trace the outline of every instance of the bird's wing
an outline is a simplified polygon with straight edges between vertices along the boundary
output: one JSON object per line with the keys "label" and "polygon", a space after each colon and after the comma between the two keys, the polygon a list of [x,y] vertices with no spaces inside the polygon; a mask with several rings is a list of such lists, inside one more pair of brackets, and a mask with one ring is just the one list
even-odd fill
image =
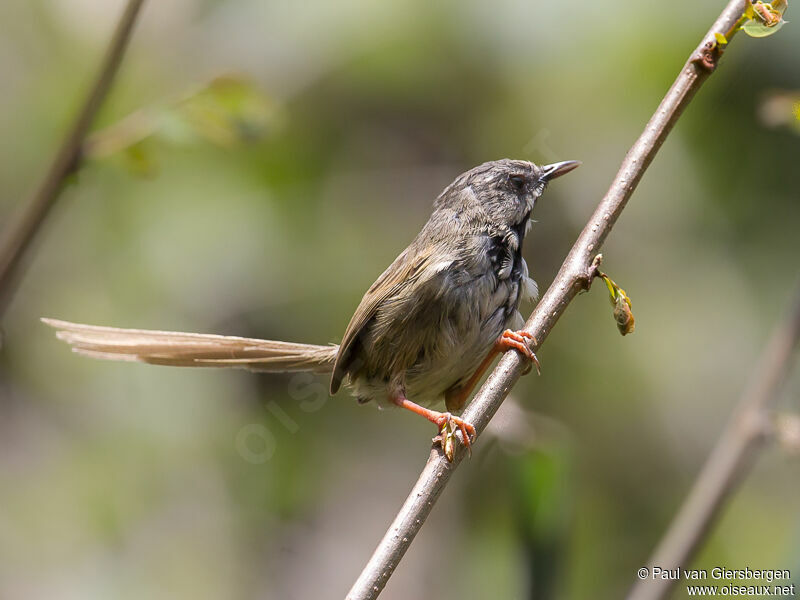
{"label": "bird's wing", "polygon": [[371,320],[383,302],[397,295],[406,287],[413,284],[419,276],[431,262],[434,255],[433,246],[428,246],[424,251],[415,251],[410,247],[398,256],[395,260],[378,278],[364,295],[352,318],[346,330],[337,355],[330,387],[331,394],[335,394],[339,388],[351,362],[354,345],[361,333]]}

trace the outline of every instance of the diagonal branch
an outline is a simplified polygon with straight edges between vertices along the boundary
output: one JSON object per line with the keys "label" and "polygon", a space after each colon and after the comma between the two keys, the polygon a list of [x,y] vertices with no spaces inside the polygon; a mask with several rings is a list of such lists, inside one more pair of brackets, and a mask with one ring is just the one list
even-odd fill
{"label": "diagonal branch", "polygon": [[9,304],[20,275],[23,256],[58,198],[66,180],[80,165],[82,148],[87,132],[108,92],[120,64],[134,25],[144,0],[129,0],[126,8],[120,19],[107,49],[97,76],[83,104],[42,182],[36,191],[22,208],[16,219],[5,231],[0,241],[0,318]]}
{"label": "diagonal branch", "polygon": [[[683,567],[691,560],[721,514],[724,505],[747,474],[761,446],[764,436],[769,430],[768,408],[774,401],[789,370],[794,351],[800,340],[800,285],[791,309],[775,329],[736,411],[716,444],[679,511],[648,563],[650,576],[654,567],[673,569]],[[636,582],[627,600],[659,600],[668,597],[678,580],[647,577]]]}
{"label": "diagonal branch", "polygon": [[[698,89],[716,67],[721,51],[715,41],[714,33],[722,33],[730,40],[744,11],[746,0],[731,0],[686,63],[642,133],[626,156],[606,195],[601,201],[562,265],[555,279],[526,323],[525,330],[533,334],[539,348],[569,304],[579,292],[588,288],[594,275],[592,267],[593,259],[611,230],[644,173],[675,123]],[[438,449],[433,449],[419,478],[387,532],[347,596],[348,600],[364,600],[377,598],[429,514],[464,454],[460,448],[451,464]],[[524,370],[525,364],[516,353],[506,353],[462,416],[474,425],[479,436]]]}

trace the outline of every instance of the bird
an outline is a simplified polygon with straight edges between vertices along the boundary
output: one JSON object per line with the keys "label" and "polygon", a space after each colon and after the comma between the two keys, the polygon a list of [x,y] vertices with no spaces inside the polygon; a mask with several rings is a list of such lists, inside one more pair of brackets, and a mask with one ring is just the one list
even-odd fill
{"label": "bird", "polygon": [[359,403],[376,402],[379,406],[393,405],[408,409],[437,425],[439,435],[434,438],[451,461],[456,431],[469,451],[476,432],[474,426],[457,415],[483,374],[499,353],[515,349],[539,368],[539,361],[530,347],[531,334],[523,330],[519,303],[537,299],[538,291],[522,255],[523,241],[532,224],[531,213],[549,182],[580,166],[580,161],[568,160],[540,166],[525,160],[503,159],[483,163],[459,175],[434,201],[432,214],[416,237],[366,291],[338,344],[319,345],[208,334],[120,328],[82,324],[47,318],[41,320],[57,330],[57,337],[71,345],[75,353],[94,358],[186,367],[234,367],[258,371],[331,373],[330,392],[334,396],[344,384]]}

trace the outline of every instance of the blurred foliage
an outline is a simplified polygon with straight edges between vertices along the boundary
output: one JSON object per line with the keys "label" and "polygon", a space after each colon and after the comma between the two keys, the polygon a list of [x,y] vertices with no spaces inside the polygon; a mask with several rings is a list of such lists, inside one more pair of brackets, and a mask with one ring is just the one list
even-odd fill
{"label": "blurred foliage", "polygon": [[759,107],[759,116],[762,123],[768,127],[778,127],[785,126],[790,128],[796,133],[800,134],[800,92],[796,91],[792,92],[788,91],[776,91],[766,94]]}
{"label": "blurred foliage", "polygon": [[123,156],[127,167],[135,174],[154,177],[158,172],[152,142],[167,142],[184,145],[204,140],[228,149],[263,139],[276,122],[276,109],[271,101],[249,81],[231,75],[213,79],[208,85],[178,101],[164,106],[140,110],[105,128],[92,134],[85,143],[84,156],[89,160],[106,158],[116,155]]}
{"label": "blurred foliage", "polygon": [[[642,2],[624,19],[611,21],[600,3],[561,3],[509,0],[271,3],[254,0],[183,0],[148,4],[92,143],[142,120],[149,126],[94,155],[56,207],[5,322],[0,381],[0,598],[301,598],[343,596],[411,486],[428,452],[432,427],[412,415],[360,406],[344,395],[327,399],[325,380],[94,362],[73,356],[37,320],[44,315],[109,325],[203,331],[322,343],[338,341],[363,292],[426,222],[433,199],[458,173],[480,162],[507,156],[543,162],[580,158],[583,167],[553,184],[539,203],[525,253],[532,274],[544,291],[632,143],[722,4]],[[800,33],[789,25],[767,39],[736,38],[665,144],[604,247],[617,279],[636,294],[638,333],[623,340],[608,326],[608,306],[587,296],[578,297],[540,351],[543,375],[525,377],[499,414],[497,435],[479,440],[386,589],[384,598],[618,598],[624,595],[677,507],[734,405],[796,274],[800,140],[792,113],[800,83]],[[5,0],[0,7],[0,221],[34,188],[90,77],[122,4],[117,0]],[[719,524],[695,566],[800,569],[799,466],[775,450],[767,452]],[[800,375],[794,375],[781,404],[796,414]],[[131,177],[120,162],[150,176]]]}

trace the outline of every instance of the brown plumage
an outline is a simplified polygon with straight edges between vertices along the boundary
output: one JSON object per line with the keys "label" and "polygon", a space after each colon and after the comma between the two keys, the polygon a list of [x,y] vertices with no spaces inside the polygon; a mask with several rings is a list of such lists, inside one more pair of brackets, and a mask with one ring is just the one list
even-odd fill
{"label": "brown plumage", "polygon": [[323,346],[220,335],[118,328],[80,324],[55,319],[43,318],[44,323],[57,329],[57,337],[71,345],[74,352],[89,357],[110,360],[139,362],[169,366],[222,367],[235,367],[267,372],[314,372],[323,373],[332,371],[338,345]]}
{"label": "brown plumage", "polygon": [[346,330],[341,345],[323,346],[225,336],[102,327],[45,319],[76,352],[90,357],[177,366],[234,367],[273,372],[290,371],[332,372],[330,391],[333,395],[345,382],[360,401],[392,402],[419,413],[446,430],[452,422],[462,431],[465,443],[474,429],[456,417],[424,408],[446,400],[448,410],[459,410],[493,353],[513,347],[535,359],[522,337],[507,330],[521,325],[518,303],[535,296],[536,288],[521,254],[533,207],[549,180],[575,168],[580,163],[569,161],[541,167],[526,161],[504,159],[483,164],[459,176],[436,200],[431,217],[414,240],[380,276],[363,297]]}

